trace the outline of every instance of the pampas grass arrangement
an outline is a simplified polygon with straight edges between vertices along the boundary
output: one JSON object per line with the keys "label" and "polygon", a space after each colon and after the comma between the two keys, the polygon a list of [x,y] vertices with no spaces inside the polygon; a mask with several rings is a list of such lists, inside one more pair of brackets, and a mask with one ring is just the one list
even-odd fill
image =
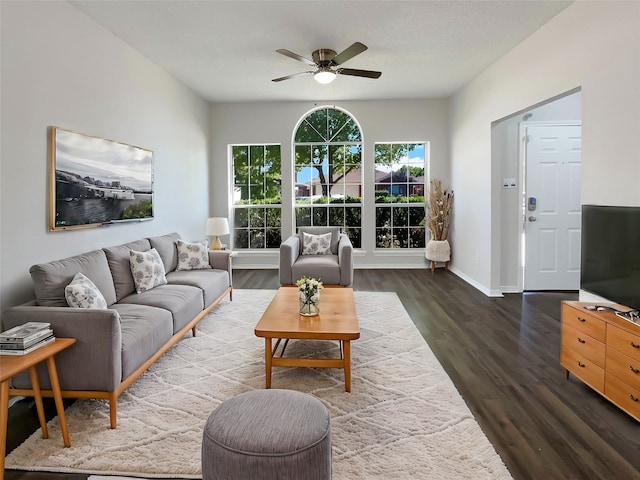
{"label": "pampas grass arrangement", "polygon": [[427,208],[427,223],[432,235],[432,240],[447,240],[449,231],[449,226],[453,197],[453,191],[442,190],[442,182],[439,180],[431,180]]}

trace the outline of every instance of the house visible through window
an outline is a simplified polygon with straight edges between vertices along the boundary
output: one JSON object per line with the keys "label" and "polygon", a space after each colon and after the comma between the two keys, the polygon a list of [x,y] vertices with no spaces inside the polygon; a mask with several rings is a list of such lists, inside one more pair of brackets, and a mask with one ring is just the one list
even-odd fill
{"label": "house visible through window", "polygon": [[323,107],[312,112],[305,117],[297,128],[294,138],[295,164],[294,186],[296,227],[303,226],[340,226],[349,237],[355,249],[361,247],[362,187],[362,136],[359,126],[349,114],[337,108]]}
{"label": "house visible through window", "polygon": [[425,177],[425,143],[377,143],[375,147],[375,188],[376,248],[425,248],[425,187],[428,183]]}
{"label": "house visible through window", "polygon": [[234,217],[233,226],[234,249],[254,249],[279,248],[281,241],[281,211],[282,207],[281,186],[281,150],[280,145],[233,145],[231,149],[233,180],[233,213]]}

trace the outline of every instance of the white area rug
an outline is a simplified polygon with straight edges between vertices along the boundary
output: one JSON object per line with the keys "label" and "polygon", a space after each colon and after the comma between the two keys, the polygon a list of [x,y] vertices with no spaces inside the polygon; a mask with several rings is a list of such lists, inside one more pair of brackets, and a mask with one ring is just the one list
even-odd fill
{"label": "white area rug", "polygon": [[[352,393],[344,392],[343,371],[338,369],[275,368],[271,387],[299,390],[313,395],[325,404],[332,416],[333,479],[511,479],[510,474],[479,426],[453,384],[410,319],[395,293],[356,292],[356,305],[362,337],[352,343]],[[7,469],[104,474],[156,478],[201,478],[201,432],[208,416],[221,402],[239,393],[264,387],[264,340],[254,336],[253,329],[275,292],[264,290],[234,290],[234,302],[225,300],[199,324],[197,337],[186,337],[166,354],[118,399],[118,429],[109,429],[108,402],[96,400],[77,400],[66,412],[72,447],[63,448],[57,417],[49,423],[49,440],[43,440],[39,430],[6,458]],[[337,342],[298,342],[288,344],[288,355],[314,355],[340,352]]]}

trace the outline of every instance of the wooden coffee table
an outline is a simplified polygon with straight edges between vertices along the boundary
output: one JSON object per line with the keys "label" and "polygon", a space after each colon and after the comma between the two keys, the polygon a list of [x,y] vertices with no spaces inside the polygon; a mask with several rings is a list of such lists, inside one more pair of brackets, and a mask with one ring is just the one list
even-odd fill
{"label": "wooden coffee table", "polygon": [[[359,339],[360,333],[355,307],[353,290],[349,288],[323,288],[320,297],[320,315],[313,317],[304,317],[299,314],[299,295],[297,287],[281,287],[255,327],[255,335],[265,338],[266,389],[271,387],[272,366],[338,368],[344,369],[345,387],[346,392],[351,392],[351,368],[350,341]],[[284,357],[284,351],[290,339],[321,340],[335,340],[340,342],[341,358],[300,358]],[[275,356],[283,338],[285,341],[279,356]],[[272,339],[276,339],[275,346]]]}

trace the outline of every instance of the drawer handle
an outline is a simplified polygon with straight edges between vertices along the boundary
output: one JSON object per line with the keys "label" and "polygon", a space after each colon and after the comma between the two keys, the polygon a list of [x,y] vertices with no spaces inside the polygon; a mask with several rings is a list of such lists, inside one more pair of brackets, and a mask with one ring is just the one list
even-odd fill
{"label": "drawer handle", "polygon": [[636,374],[640,373],[640,370],[635,368],[634,367],[630,365],[628,368],[634,373]]}
{"label": "drawer handle", "polygon": [[577,363],[579,367],[584,368],[585,366],[585,364],[584,364],[579,361]]}
{"label": "drawer handle", "polygon": [[586,341],[582,339],[579,336],[577,339],[579,343],[583,344],[587,342]]}
{"label": "drawer handle", "polygon": [[634,394],[629,393],[628,395],[631,400],[635,402],[638,402],[639,400],[638,398],[633,395]]}
{"label": "drawer handle", "polygon": [[583,323],[586,322],[586,319],[583,318],[578,316],[577,318],[578,320],[579,321]]}
{"label": "drawer handle", "polygon": [[640,349],[640,345],[638,344],[636,344],[632,341],[630,341],[630,344],[633,348]]}

